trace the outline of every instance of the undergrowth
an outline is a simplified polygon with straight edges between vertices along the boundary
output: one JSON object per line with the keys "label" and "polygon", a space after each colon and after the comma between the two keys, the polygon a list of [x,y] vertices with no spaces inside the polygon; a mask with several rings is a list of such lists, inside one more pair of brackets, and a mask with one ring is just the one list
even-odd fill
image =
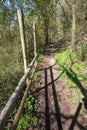
{"label": "undergrowth", "polygon": [[[13,45],[14,46],[10,45],[12,46],[8,46],[5,48],[1,46],[0,47],[0,78],[0,112],[1,112],[9,98],[13,92],[23,74],[23,65],[22,52],[16,50],[20,50],[21,47],[17,45],[17,47]],[[20,119],[19,124],[17,129],[19,130],[23,130],[28,128],[37,124],[37,119],[35,115],[36,103],[37,105],[34,95],[31,94],[31,90],[25,102],[24,109]],[[7,126],[6,125],[5,130],[9,129],[8,125],[12,124],[14,117],[14,116],[17,111],[18,107],[20,103],[20,101],[23,95],[24,90],[23,90],[19,97],[17,101],[14,105],[14,110],[13,108],[12,112],[9,117],[8,121],[6,122]],[[42,61],[44,49],[45,47],[43,48],[39,48],[38,51],[39,54],[38,59],[37,58],[38,63]],[[42,71],[37,71],[36,73],[35,71],[34,80],[35,80],[40,76],[41,72]]]}
{"label": "undergrowth", "polygon": [[[56,60],[58,67],[60,71],[64,71],[63,75],[62,73],[62,78],[65,79],[66,83],[67,89],[71,89],[72,90],[74,95],[73,98],[74,101],[77,102],[81,101],[81,100],[85,95],[86,97],[85,93],[87,89],[87,73],[86,69],[87,65],[86,61],[84,62],[83,63],[80,59],[80,52],[73,52],[72,50],[68,50],[68,49],[66,50],[61,52],[57,52],[56,55]],[[85,91],[84,93],[82,89],[82,87]]]}
{"label": "undergrowth", "polygon": [[[2,46],[0,46],[0,112],[1,112],[9,98],[15,89],[19,81],[23,74],[23,66],[22,51],[20,50],[21,46],[15,45],[9,45],[5,48]],[[32,89],[30,90],[25,102],[24,107],[19,123],[17,130],[24,130],[37,125],[37,119],[35,115],[35,110],[37,107],[37,103],[35,98],[33,94],[30,93],[32,93]],[[25,86],[23,90],[21,93],[18,98],[16,103],[14,104],[14,108],[11,113],[8,120],[7,119],[5,130],[10,130],[10,128],[14,119],[16,113],[18,108],[24,92]],[[42,61],[44,50],[49,46],[44,44],[44,45],[38,48],[38,50],[37,50],[39,55],[37,60],[39,64]],[[34,75],[34,82],[40,76],[41,72],[42,71],[36,71]],[[33,87],[32,85],[31,88]]]}
{"label": "undergrowth", "polygon": [[37,124],[37,119],[35,115],[36,103],[36,101],[33,95],[29,94],[27,98],[26,99],[24,106],[23,112],[21,116],[17,130],[24,130],[32,126],[38,125]]}
{"label": "undergrowth", "polygon": [[5,105],[11,95],[18,83],[20,78],[22,77],[23,73],[23,64],[21,58],[20,60],[21,55],[20,54],[21,52],[19,48],[20,48],[20,45],[16,46],[18,45],[7,45],[6,47],[0,46],[0,113],[1,111]]}

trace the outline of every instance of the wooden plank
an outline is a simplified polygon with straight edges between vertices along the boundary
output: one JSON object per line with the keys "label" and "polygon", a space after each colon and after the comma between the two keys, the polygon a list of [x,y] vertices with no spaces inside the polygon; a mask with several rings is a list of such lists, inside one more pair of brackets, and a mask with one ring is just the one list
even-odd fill
{"label": "wooden plank", "polygon": [[29,67],[24,75],[19,82],[18,85],[13,93],[9,99],[6,105],[2,111],[0,115],[0,130],[3,130],[5,123],[7,119],[8,118],[11,111],[13,107],[15,102],[17,99],[19,95],[22,90],[22,89],[26,82],[26,80],[34,64],[37,57],[37,54],[33,59],[30,65],[32,67]]}
{"label": "wooden plank", "polygon": [[27,56],[26,49],[27,51],[26,46],[26,41],[25,36],[24,23],[23,13],[22,13],[21,9],[19,9],[17,10],[18,18],[19,25],[20,33],[21,40],[22,48],[23,55],[24,67],[24,72],[26,72],[27,68]]}

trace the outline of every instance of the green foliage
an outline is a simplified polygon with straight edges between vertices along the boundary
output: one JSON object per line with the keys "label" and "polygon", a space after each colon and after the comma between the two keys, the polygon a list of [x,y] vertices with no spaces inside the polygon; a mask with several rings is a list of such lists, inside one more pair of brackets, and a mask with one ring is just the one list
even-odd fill
{"label": "green foliage", "polygon": [[41,75],[41,71],[37,71],[36,73],[35,71],[34,80],[35,80]]}
{"label": "green foliage", "polygon": [[72,51],[65,50],[67,51],[59,52],[56,54],[56,60],[57,64],[60,69],[61,70],[65,70],[62,76],[62,78],[66,79],[65,80],[67,85],[67,89],[72,89],[74,94],[73,100],[77,102],[79,102],[84,96],[81,91],[78,84],[80,83],[83,87],[85,89],[87,89],[87,84],[86,86],[87,82],[87,71],[85,69],[87,65],[87,63],[85,62],[79,61],[79,59],[77,53],[76,54]]}
{"label": "green foliage", "polygon": [[23,113],[19,122],[18,128],[16,129],[20,130],[24,129],[22,130],[29,128],[30,126],[34,126],[37,125],[37,119],[34,114],[34,112],[36,108],[35,97],[34,99],[33,95],[30,94],[27,98],[25,104],[24,103],[24,108]]}
{"label": "green foliage", "polygon": [[43,55],[41,53],[38,57],[37,61],[40,62],[42,61],[43,57]]}
{"label": "green foliage", "polygon": [[24,130],[30,127],[31,126],[33,126],[37,124],[37,119],[34,115],[33,117],[32,114],[27,115],[26,113],[25,115],[21,116],[21,117],[17,130]]}
{"label": "green foliage", "polygon": [[[20,46],[15,46],[17,45],[16,43],[14,47],[14,45],[10,45],[6,46],[6,48],[2,46],[0,46],[0,104],[1,108],[0,106],[0,112],[5,105],[7,101],[11,95],[18,83],[20,79],[23,74],[23,66],[21,58],[20,59]],[[18,50],[19,48],[19,51],[16,50]]]}
{"label": "green foliage", "polygon": [[[76,59],[76,54],[70,50],[66,50],[62,52],[58,52],[56,55],[56,59],[57,63],[65,67],[70,67],[73,61],[74,63]],[[61,60],[60,61],[60,59],[61,59]]]}
{"label": "green foliage", "polygon": [[26,100],[24,107],[24,108],[26,111],[27,109],[30,114],[35,108],[35,100],[33,96],[31,95],[29,95],[29,96]]}

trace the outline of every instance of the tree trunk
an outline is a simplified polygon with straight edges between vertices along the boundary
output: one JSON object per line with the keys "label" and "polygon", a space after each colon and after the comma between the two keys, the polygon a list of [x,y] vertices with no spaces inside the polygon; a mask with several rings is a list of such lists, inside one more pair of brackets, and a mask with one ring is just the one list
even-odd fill
{"label": "tree trunk", "polygon": [[72,47],[75,52],[76,48],[75,39],[76,27],[76,23],[75,10],[75,1],[72,6]]}
{"label": "tree trunk", "polygon": [[9,42],[12,42],[11,32],[10,23],[9,26]]}
{"label": "tree trunk", "polygon": [[48,22],[46,18],[45,19],[45,44],[48,44],[49,43],[49,39],[48,30]]}
{"label": "tree trunk", "polygon": [[34,44],[34,53],[35,57],[37,53],[36,50],[36,30],[35,25],[35,21],[33,21],[33,32]]}

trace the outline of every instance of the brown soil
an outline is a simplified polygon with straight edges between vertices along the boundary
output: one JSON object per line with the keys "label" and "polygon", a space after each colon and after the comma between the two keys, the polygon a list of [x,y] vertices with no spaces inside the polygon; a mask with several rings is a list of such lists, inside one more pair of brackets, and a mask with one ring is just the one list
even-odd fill
{"label": "brown soil", "polygon": [[35,95],[37,99],[38,103],[38,107],[36,111],[36,113],[38,120],[38,127],[32,129],[39,130],[87,130],[87,112],[85,108],[84,107],[83,103],[75,104],[77,103],[71,102],[71,97],[73,96],[73,92],[67,89],[66,88],[66,82],[61,78],[61,74],[62,76],[63,72],[60,73],[57,66],[56,65],[55,56],[56,48],[56,44],[52,44],[54,45],[50,45],[50,46],[46,51],[44,55],[43,60],[39,65],[38,68],[43,71],[42,72],[39,80],[37,81],[39,82],[38,87],[35,92]]}

